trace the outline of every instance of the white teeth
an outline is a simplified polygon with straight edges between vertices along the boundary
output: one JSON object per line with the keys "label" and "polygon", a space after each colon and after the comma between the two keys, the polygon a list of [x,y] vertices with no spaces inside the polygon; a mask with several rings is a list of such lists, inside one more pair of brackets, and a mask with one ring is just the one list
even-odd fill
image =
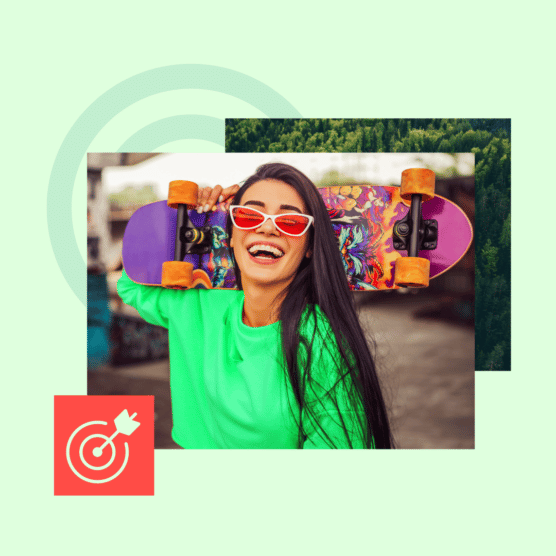
{"label": "white teeth", "polygon": [[253,244],[248,250],[252,255],[259,251],[265,251],[272,254],[276,257],[280,257],[284,255],[284,252],[277,248],[273,246],[265,244]]}

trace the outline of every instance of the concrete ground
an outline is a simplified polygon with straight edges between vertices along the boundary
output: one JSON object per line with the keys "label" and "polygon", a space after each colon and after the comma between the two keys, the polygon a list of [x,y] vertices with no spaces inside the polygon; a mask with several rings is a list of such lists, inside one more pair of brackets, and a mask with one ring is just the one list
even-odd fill
{"label": "concrete ground", "polygon": [[[474,331],[473,327],[438,319],[446,312],[439,310],[439,299],[420,291],[417,295],[389,292],[375,295],[364,294],[357,297],[362,325],[376,342],[376,358],[390,412],[397,447],[413,449],[465,449],[474,448]],[[92,395],[122,394],[155,396],[155,448],[180,448],[171,440],[171,415],[168,360],[125,367],[106,367],[88,374],[88,393]]]}
{"label": "concrete ground", "polygon": [[416,315],[442,313],[437,298],[411,294],[401,295],[392,292],[380,298],[372,299],[361,307],[361,319],[365,330],[374,335],[379,369],[391,415],[395,438],[399,448],[474,448],[474,329],[469,326],[432,318],[420,318]]}

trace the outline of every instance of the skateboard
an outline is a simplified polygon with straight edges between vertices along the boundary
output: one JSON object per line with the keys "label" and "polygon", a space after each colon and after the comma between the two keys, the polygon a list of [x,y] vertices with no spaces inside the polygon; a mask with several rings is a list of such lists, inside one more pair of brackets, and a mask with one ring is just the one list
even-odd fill
{"label": "skateboard", "polygon": [[[448,199],[434,195],[434,172],[422,169],[410,169],[402,172],[402,186],[345,185],[318,189],[328,210],[338,243],[350,290],[356,291],[393,289],[401,287],[426,287],[431,279],[447,271],[462,258],[470,246],[473,236],[471,223],[462,210]],[[169,199],[142,206],[132,215],[125,230],[122,255],[124,268],[130,279],[140,284],[173,288],[235,289],[234,269],[228,249],[226,221],[231,199],[217,205],[215,211],[198,214],[193,208],[197,199],[197,187],[192,182],[176,181],[170,183]]]}

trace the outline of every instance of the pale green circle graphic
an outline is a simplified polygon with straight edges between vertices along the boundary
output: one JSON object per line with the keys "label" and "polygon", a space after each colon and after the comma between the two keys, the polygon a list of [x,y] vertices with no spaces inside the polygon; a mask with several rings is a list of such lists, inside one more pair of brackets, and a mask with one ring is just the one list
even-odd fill
{"label": "pale green circle graphic", "polygon": [[[269,117],[301,117],[296,108],[275,91],[260,81],[236,71],[216,66],[185,64],[152,69],[124,80],[104,93],[83,112],[71,128],[62,143],[55,159],[49,180],[47,196],[47,221],[51,244],[59,267],[68,284],[81,302],[86,304],[86,287],[85,282],[86,266],[79,251],[73,229],[71,204],[72,192],[79,165],[89,146],[101,129],[116,115],[136,102],[159,93],[183,89],[200,89],[224,93],[249,103]],[[128,145],[136,145],[132,150],[152,150],[152,146],[145,149],[138,145],[161,145],[182,138],[199,138],[222,144],[222,129],[218,130],[215,125],[214,118],[189,120],[190,129],[182,129],[182,137],[177,137],[176,125],[184,116],[178,116],[178,121],[168,118],[147,126],[129,138],[119,150],[128,150]],[[165,138],[165,128],[168,134]]]}
{"label": "pale green circle graphic", "polygon": [[225,146],[224,120],[210,116],[198,115],[179,115],[162,119],[145,126],[130,137],[119,147],[118,152],[150,152],[167,143],[184,139],[199,139],[213,142],[221,146]]}

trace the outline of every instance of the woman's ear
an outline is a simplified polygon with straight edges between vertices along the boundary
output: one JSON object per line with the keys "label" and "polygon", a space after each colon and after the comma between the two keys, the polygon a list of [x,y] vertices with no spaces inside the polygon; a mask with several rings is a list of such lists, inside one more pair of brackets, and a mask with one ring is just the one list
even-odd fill
{"label": "woman's ear", "polygon": [[306,254],[305,256],[308,258],[310,258],[312,255],[312,249],[309,249]]}

